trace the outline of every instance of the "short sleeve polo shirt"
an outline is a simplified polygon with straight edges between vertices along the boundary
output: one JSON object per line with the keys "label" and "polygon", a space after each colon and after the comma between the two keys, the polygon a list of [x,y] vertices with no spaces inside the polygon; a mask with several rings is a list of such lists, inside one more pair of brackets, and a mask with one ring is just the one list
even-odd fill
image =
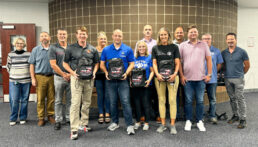
{"label": "short sleeve polo shirt", "polygon": [[101,61],[105,61],[106,63],[106,67],[108,70],[108,60],[115,58],[121,58],[123,61],[125,69],[125,71],[127,70],[129,63],[130,62],[134,62],[135,60],[135,58],[133,54],[133,50],[128,46],[123,43],[122,43],[119,49],[116,49],[114,45],[115,44],[112,44],[104,48],[101,55]]}
{"label": "short sleeve polo shirt", "polygon": [[72,70],[76,70],[79,59],[82,57],[82,53],[84,57],[92,59],[92,60],[94,64],[99,63],[99,56],[97,51],[96,48],[91,45],[87,43],[86,47],[85,48],[81,47],[78,43],[74,43],[74,44],[68,46],[65,52],[65,56],[64,61],[65,62],[69,64]]}
{"label": "short sleeve polo shirt", "polygon": [[226,67],[225,74],[225,78],[240,78],[244,77],[244,66],[243,62],[246,60],[250,60],[249,59],[247,52],[243,49],[239,47],[236,47],[234,51],[231,53],[230,53],[228,48],[223,51],[222,54],[223,59]]}

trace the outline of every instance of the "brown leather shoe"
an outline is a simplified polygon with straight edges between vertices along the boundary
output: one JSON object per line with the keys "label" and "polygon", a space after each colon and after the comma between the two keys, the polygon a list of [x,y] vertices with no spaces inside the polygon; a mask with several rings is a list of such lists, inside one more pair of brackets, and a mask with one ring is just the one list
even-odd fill
{"label": "brown leather shoe", "polygon": [[39,119],[38,122],[38,126],[41,126],[39,127],[44,126],[45,122],[44,123],[44,119]]}
{"label": "brown leather shoe", "polygon": [[53,116],[48,116],[48,120],[51,124],[55,124],[55,120]]}

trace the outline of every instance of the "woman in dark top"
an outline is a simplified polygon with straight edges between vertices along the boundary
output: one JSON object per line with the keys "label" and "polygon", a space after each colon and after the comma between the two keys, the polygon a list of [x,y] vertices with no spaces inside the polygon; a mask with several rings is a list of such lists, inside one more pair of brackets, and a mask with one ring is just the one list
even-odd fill
{"label": "woman in dark top", "polygon": [[[96,89],[98,98],[97,101],[99,112],[99,116],[98,123],[102,124],[105,120],[106,123],[109,123],[110,121],[110,103],[108,98],[107,97],[105,85],[106,81],[105,83],[106,80],[104,72],[100,70],[100,67],[98,71],[96,74]],[[97,42],[98,44],[96,48],[99,54],[100,57],[105,46],[107,46],[107,37],[105,32],[99,32],[97,38]],[[105,112],[105,118],[104,115],[104,110]]]}
{"label": "woman in dark top", "polygon": [[166,87],[168,90],[168,95],[170,115],[171,122],[170,127],[170,133],[172,134],[176,134],[177,132],[175,127],[176,111],[177,111],[176,104],[176,97],[179,80],[177,73],[178,73],[180,61],[180,56],[178,47],[174,44],[172,43],[172,39],[168,29],[163,27],[158,31],[157,45],[153,47],[152,52],[153,68],[156,76],[155,80],[155,84],[158,95],[159,103],[159,111],[161,119],[161,124],[159,128],[158,127],[157,132],[161,133],[165,130],[166,130],[165,122],[166,110]]}
{"label": "woman in dark top", "polygon": [[[149,123],[148,123],[150,119],[150,90],[149,86],[152,84],[151,82],[154,75],[152,64],[151,55],[148,55],[148,49],[147,44],[143,41],[139,41],[137,44],[136,51],[134,68],[138,68],[145,69],[146,73],[146,79],[144,87],[138,87],[132,88],[132,92],[135,105],[136,112],[136,122],[134,126],[134,129],[138,129],[139,128],[141,124],[140,120],[142,112],[141,112],[143,109],[145,116],[145,120],[143,128],[145,131],[149,129]],[[131,78],[130,84],[132,87],[132,80]]]}

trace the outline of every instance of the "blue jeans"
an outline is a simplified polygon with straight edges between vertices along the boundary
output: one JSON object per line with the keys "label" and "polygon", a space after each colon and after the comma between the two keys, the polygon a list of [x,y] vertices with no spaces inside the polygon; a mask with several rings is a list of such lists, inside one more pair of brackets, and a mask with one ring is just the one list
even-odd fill
{"label": "blue jeans", "polygon": [[217,83],[213,83],[211,84],[206,84],[206,88],[209,101],[209,117],[212,118],[216,117],[216,94]]}
{"label": "blue jeans", "polygon": [[[178,85],[177,96],[176,102],[177,104],[177,111],[176,118],[183,118],[185,117],[185,113],[184,106],[185,96],[183,86],[184,85],[180,84]],[[183,105],[181,108],[180,103],[181,101]],[[182,96],[181,94],[182,92]]]}
{"label": "blue jeans", "polygon": [[204,81],[188,81],[184,87],[185,93],[185,104],[186,120],[192,120],[192,105],[194,97],[195,95],[196,99],[196,116],[197,122],[203,119],[203,114],[204,110],[203,99],[204,96],[205,86],[206,85]]}
{"label": "blue jeans", "polygon": [[111,117],[113,122],[118,124],[119,122],[119,118],[118,101],[118,96],[120,99],[120,101],[123,108],[123,112],[125,120],[127,126],[133,125],[132,115],[132,111],[130,103],[129,85],[127,80],[107,80],[106,83],[107,86],[106,87],[108,95],[109,99],[110,97],[110,101]]}
{"label": "blue jeans", "polygon": [[99,114],[104,114],[104,107],[105,109],[105,113],[110,113],[110,102],[106,92],[106,88],[105,86],[106,80],[96,80],[96,84],[97,96],[97,101],[99,112]]}
{"label": "blue jeans", "polygon": [[[18,112],[19,114],[19,119],[22,120],[26,120],[27,118],[28,110],[27,112],[28,106],[29,93],[30,91],[31,83],[21,83],[9,82],[9,96],[10,106],[11,110],[10,121],[16,121],[18,117]],[[19,106],[20,108],[20,114],[19,111]]]}

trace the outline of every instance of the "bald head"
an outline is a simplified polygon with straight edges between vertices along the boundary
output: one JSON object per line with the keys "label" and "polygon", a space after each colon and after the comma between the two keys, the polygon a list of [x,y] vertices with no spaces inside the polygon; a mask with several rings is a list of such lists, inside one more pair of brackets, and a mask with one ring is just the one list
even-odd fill
{"label": "bald head", "polygon": [[122,42],[123,36],[123,32],[119,29],[117,29],[113,31],[113,33],[112,38],[115,45],[120,45]]}

